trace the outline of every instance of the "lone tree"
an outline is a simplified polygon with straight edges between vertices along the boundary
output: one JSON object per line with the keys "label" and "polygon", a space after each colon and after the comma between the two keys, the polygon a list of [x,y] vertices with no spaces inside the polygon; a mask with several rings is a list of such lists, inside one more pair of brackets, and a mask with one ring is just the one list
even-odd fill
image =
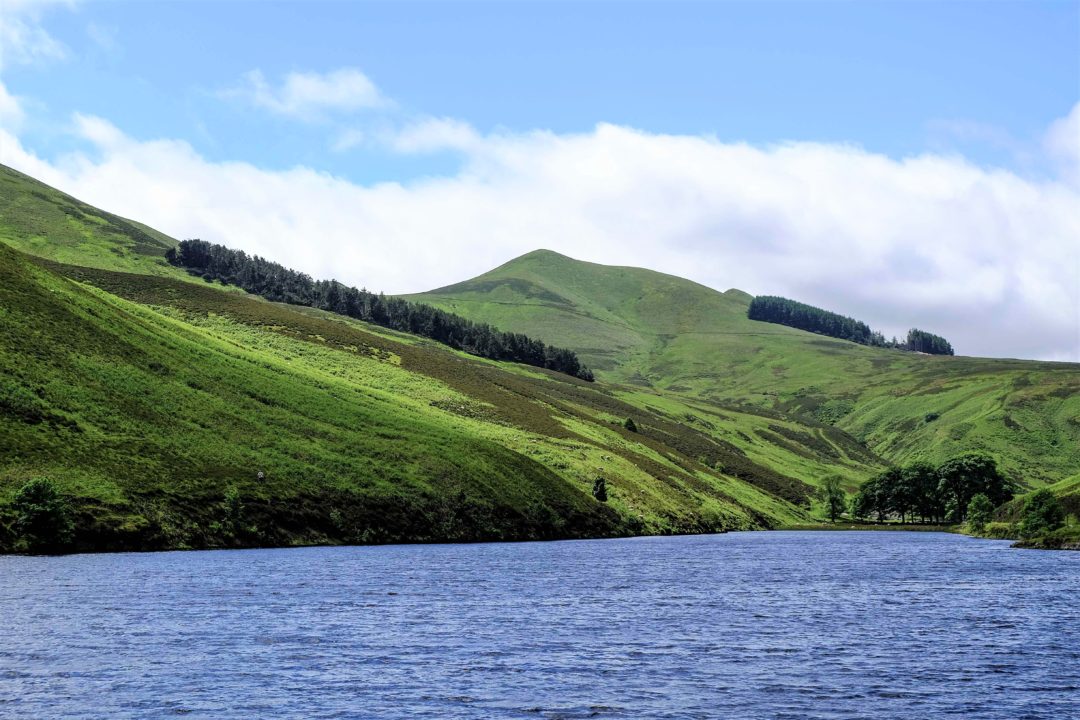
{"label": "lone tree", "polygon": [[979,493],[973,496],[967,507],[967,520],[969,528],[976,532],[982,532],[985,528],[987,523],[991,520],[993,512],[993,506],[991,501],[987,495],[983,493]]}
{"label": "lone tree", "polygon": [[594,498],[600,502],[607,502],[608,496],[606,486],[606,481],[603,477],[599,477],[594,480],[592,492]]}
{"label": "lone tree", "polygon": [[625,429],[631,432],[638,432],[637,426],[635,422],[632,418],[628,417],[625,421],[623,425]]}
{"label": "lone tree", "polygon": [[1042,489],[1032,494],[1025,501],[1021,519],[1018,530],[1021,536],[1027,538],[1038,536],[1051,532],[1063,526],[1065,519],[1064,510],[1059,500],[1050,490]]}
{"label": "lone tree", "polygon": [[847,507],[847,502],[846,495],[841,485],[841,477],[833,475],[828,477],[824,480],[824,484],[821,490],[821,495],[827,513],[831,522],[835,523],[845,511]]}
{"label": "lone tree", "polygon": [[15,528],[28,552],[46,554],[61,552],[71,545],[74,532],[74,524],[70,507],[67,501],[60,493],[53,482],[47,478],[36,478],[28,482],[18,491],[12,507],[16,514]]}

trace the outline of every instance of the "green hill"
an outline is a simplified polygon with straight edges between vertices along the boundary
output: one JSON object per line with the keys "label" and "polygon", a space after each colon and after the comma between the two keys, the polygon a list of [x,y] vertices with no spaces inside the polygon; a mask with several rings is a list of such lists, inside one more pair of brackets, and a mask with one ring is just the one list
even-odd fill
{"label": "green hill", "polygon": [[186,275],[165,263],[164,252],[177,244],[175,240],[144,225],[95,208],[13,169],[0,164],[0,240],[11,246],[40,257],[92,267],[177,277]]}
{"label": "green hill", "polygon": [[[0,551],[22,548],[27,535],[14,502],[28,480],[47,476],[72,506],[76,549],[100,550],[366,542],[550,538],[711,531],[805,523],[820,515],[815,488],[832,475],[850,492],[892,462],[922,457],[936,461],[960,451],[989,449],[1015,477],[1034,485],[1066,478],[1080,469],[1080,368],[1071,365],[922,356],[855,345],[744,317],[751,297],[734,289],[725,293],[661,273],[583,263],[546,251],[533,252],[479,278],[418,297],[453,312],[574,349],[599,372],[595,383],[532,367],[476,358],[424,339],[309,308],[273,303],[194,276],[164,262],[175,239],[88,205],[0,165]],[[591,495],[595,479],[605,478],[609,500],[601,503]]]}
{"label": "green hill", "polygon": [[646,388],[681,397],[769,409],[790,418],[823,422],[846,432],[877,454],[897,463],[920,459],[937,462],[963,451],[987,451],[1015,477],[1034,486],[1058,480],[1080,469],[1080,364],[929,356],[855,344],[745,317],[751,296],[737,290],[720,292],[686,280],[643,269],[597,265],[541,250],[523,256],[471,280],[410,297],[471,318],[492,322],[508,330],[531,333],[574,350],[606,381]]}
{"label": "green hill", "polygon": [[[33,478],[48,477],[69,501],[75,520],[75,548],[91,550],[360,542],[551,538],[761,528],[807,520],[814,478],[839,472],[851,488],[881,461],[828,426],[810,428],[765,410],[678,398],[645,390],[630,396],[607,384],[584,382],[558,373],[473,358],[427,341],[314,310],[272,303],[182,274],[160,259],[173,240],[152,232],[137,242],[139,226],[94,209],[9,170],[0,189],[0,483],[0,549],[15,550],[24,539],[13,503],[20,488]],[[597,477],[607,480],[609,502],[595,501],[590,491]],[[636,420],[637,433],[622,427],[627,416]]]}

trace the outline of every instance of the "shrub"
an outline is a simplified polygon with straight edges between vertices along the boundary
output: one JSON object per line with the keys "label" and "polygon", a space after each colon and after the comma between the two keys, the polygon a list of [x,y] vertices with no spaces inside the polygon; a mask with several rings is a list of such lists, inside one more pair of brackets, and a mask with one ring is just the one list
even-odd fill
{"label": "shrub", "polygon": [[638,432],[637,426],[635,422],[632,418],[628,417],[625,421],[623,425],[625,429],[631,432]]}
{"label": "shrub", "polygon": [[595,479],[592,491],[594,498],[600,502],[607,502],[608,498],[606,487],[606,480],[601,477]]}
{"label": "shrub", "polygon": [[73,539],[74,527],[70,505],[58,490],[52,481],[47,478],[38,478],[29,481],[18,491],[12,507],[16,514],[15,529],[19,537],[19,542],[28,552],[48,554],[60,552],[69,547]]}

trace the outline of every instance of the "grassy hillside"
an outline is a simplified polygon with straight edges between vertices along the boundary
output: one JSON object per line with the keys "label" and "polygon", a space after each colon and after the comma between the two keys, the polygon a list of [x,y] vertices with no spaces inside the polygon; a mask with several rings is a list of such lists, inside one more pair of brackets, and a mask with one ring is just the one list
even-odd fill
{"label": "grassy hillside", "polygon": [[1062,500],[1065,511],[1076,518],[1080,520],[1080,472],[1078,474],[1054,484],[1048,487]]}
{"label": "grassy hillside", "polygon": [[90,267],[129,271],[180,278],[186,275],[164,261],[164,251],[177,244],[175,240],[146,226],[93,207],[13,169],[0,164],[0,240],[10,246],[41,257]]}
{"label": "grassy hillside", "polygon": [[[0,547],[13,548],[17,540],[9,504],[16,490],[32,477],[50,477],[77,507],[79,547],[90,549],[156,548],[325,542],[571,537],[763,527],[805,519],[808,486],[771,465],[825,472],[829,459],[789,441],[788,447],[770,446],[759,462],[727,443],[713,421],[725,413],[712,407],[697,411],[699,428],[672,419],[689,405],[621,401],[606,387],[535,369],[476,360],[427,343],[317,312],[272,304],[204,283],[55,263],[26,256],[0,242]],[[611,501],[599,504],[589,493],[595,477],[606,478]],[[752,414],[762,426],[786,427],[782,421]],[[634,415],[641,432],[625,431],[622,420]],[[856,475],[863,461],[850,460],[848,472]]]}
{"label": "grassy hillside", "polygon": [[[588,383],[558,373],[468,356],[432,342],[313,309],[276,304],[192,276],[163,261],[174,240],[0,167],[0,550],[18,548],[21,531],[11,502],[30,478],[49,477],[74,506],[77,547],[85,549],[162,548],[314,543],[547,538],[708,531],[804,523],[817,514],[815,485],[834,474],[849,491],[894,460],[942,458],[958,450],[989,449],[1014,473],[1035,484],[1077,472],[1079,374],[1075,366],[959,358],[930,358],[845,343],[745,318],[748,294],[721,292],[656,272],[585,264],[545,251],[533,252],[482,277],[420,298],[506,329],[575,348],[600,371],[600,382]],[[598,502],[590,492],[597,477],[607,481],[609,502]]]}
{"label": "grassy hillside", "polygon": [[471,280],[412,297],[469,317],[493,322],[508,330],[533,333],[573,349],[606,380],[698,400],[770,409],[797,421],[826,423],[850,435],[879,455],[896,462],[924,459],[936,463],[962,451],[988,451],[1016,478],[1033,486],[1053,482],[1080,470],[1080,365],[924,355],[867,347],[769,323],[750,321],[745,314],[751,296],[737,290],[719,292],[686,280],[638,268],[612,267],[577,261],[550,251],[535,251]]}

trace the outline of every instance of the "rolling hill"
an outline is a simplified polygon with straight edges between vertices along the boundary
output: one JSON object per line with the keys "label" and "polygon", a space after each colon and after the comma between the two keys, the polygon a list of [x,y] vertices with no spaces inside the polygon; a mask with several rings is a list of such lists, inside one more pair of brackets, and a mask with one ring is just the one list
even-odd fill
{"label": "rolling hill", "polygon": [[[533,252],[474,280],[414,297],[461,315],[576,350],[598,372],[595,384],[540,368],[473,357],[426,339],[311,308],[275,303],[191,274],[164,261],[176,240],[141,224],[98,209],[0,165],[0,551],[19,549],[24,539],[12,503],[27,481],[46,476],[67,499],[75,520],[74,550],[107,550],[371,542],[560,538],[756,529],[814,521],[820,482],[835,475],[849,492],[893,462],[919,457],[938,460],[961,451],[988,449],[1014,476],[1034,486],[1073,476],[1080,465],[1080,370],[1077,366],[967,358],[932,358],[856,345],[745,318],[749,296],[734,289],[724,293],[658,272],[587,264],[546,251]],[[597,477],[608,484],[607,503],[592,496]]]}
{"label": "rolling hill", "polygon": [[[795,422],[777,412],[585,381],[550,371],[475,358],[423,339],[308,308],[273,303],[189,275],[163,262],[173,239],[78,201],[5,168],[0,198],[0,549],[18,549],[21,541],[12,501],[29,479],[49,477],[74,509],[76,550],[105,550],[364,542],[558,538],[765,528],[809,519],[815,479],[839,473],[850,488],[883,465],[881,459],[830,426]],[[590,492],[597,477],[606,479],[610,500],[599,503]],[[638,425],[636,433],[622,427],[628,416]]]}
{"label": "rolling hill", "polygon": [[[921,459],[936,463],[963,451],[986,451],[1019,481],[1034,486],[1057,481],[1080,470],[1080,364],[931,356],[860,345],[770,323],[748,320],[746,313],[751,296],[738,290],[720,292],[687,280],[639,268],[605,266],[578,261],[550,251],[528,253],[474,279],[409,297],[475,319],[491,322],[512,331],[533,333],[574,350],[606,381],[688,399],[767,409],[789,418],[826,424],[848,434],[893,463]],[[635,390],[621,389],[621,397],[633,397]]]}

